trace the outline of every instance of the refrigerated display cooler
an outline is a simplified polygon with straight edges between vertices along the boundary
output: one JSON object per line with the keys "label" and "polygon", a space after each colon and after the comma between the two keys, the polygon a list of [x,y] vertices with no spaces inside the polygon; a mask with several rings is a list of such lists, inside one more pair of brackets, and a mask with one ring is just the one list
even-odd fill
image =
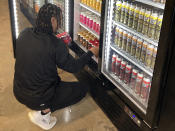
{"label": "refrigerated display cooler", "polygon": [[[100,106],[117,128],[121,131],[158,130],[162,131],[166,130],[171,131],[175,129],[174,125],[175,117],[175,107],[173,101],[175,98],[175,91],[173,87],[175,70],[174,69],[174,44],[173,46],[175,31],[174,33],[175,16],[174,18],[175,8],[175,1],[171,0],[164,1],[156,0],[93,0],[79,0],[69,1],[67,0],[63,6],[65,22],[64,27],[65,31],[70,33],[73,39],[73,44],[70,48],[79,57],[89,49],[94,46],[99,46],[100,50],[98,58],[93,57],[86,70],[91,75],[83,74],[79,79],[84,81],[84,83],[89,84],[92,88],[91,94],[96,102]],[[15,42],[20,32],[26,27],[32,26],[32,20],[36,19],[36,17],[38,10],[42,4],[39,0],[31,2],[23,0],[9,0],[9,5],[11,20],[12,34],[15,53]],[[60,0],[51,0],[47,1],[61,6],[64,3]]]}
{"label": "refrigerated display cooler", "polygon": [[[168,96],[167,92],[171,94],[168,90],[175,92],[171,84],[167,85],[167,81],[173,78],[171,73],[171,78],[167,76],[172,72],[167,72],[171,67],[169,63],[173,61],[172,57],[174,48],[173,44],[174,40],[174,12],[175,2],[171,0],[162,1],[158,0],[106,0],[104,32],[103,38],[103,44],[100,44],[102,54],[98,60],[101,61],[101,68],[102,76],[104,76],[104,81],[109,81],[107,87],[114,86],[111,91],[106,91],[111,100],[118,105],[118,107],[113,104],[108,100],[108,105],[104,102],[100,102],[103,107],[114,123],[121,131],[152,130],[162,130],[164,129],[171,130],[175,129],[173,124],[175,124],[175,118],[169,116],[165,117],[164,115],[169,115],[168,107],[174,109],[173,105],[162,105],[169,102]],[[175,114],[171,111],[173,115]]]}
{"label": "refrigerated display cooler", "polygon": [[[73,1],[69,0],[31,0],[9,0],[9,6],[11,21],[12,32],[13,42],[14,49],[15,49],[16,39],[22,30],[28,27],[36,26],[35,25],[35,23],[39,9],[46,3],[51,3],[56,5],[62,9],[63,16],[62,23],[63,23],[61,28],[59,28],[58,33],[67,32],[71,34],[72,34],[71,30],[72,26],[71,24],[73,20],[71,18],[70,20],[71,13],[70,4],[71,6]],[[15,53],[15,50],[14,51]]]}
{"label": "refrigerated display cooler", "polygon": [[[102,33],[100,32],[101,28],[101,14],[102,4],[106,3],[101,1],[103,0],[74,0],[74,4],[73,6],[74,10],[73,21],[74,19],[73,26],[73,43],[74,43],[71,48],[74,53],[75,51],[76,55],[80,56],[94,46],[99,46],[99,42],[100,36]],[[98,74],[98,58],[97,58],[94,56],[89,64],[87,68],[90,69],[97,74]],[[102,23],[103,25],[103,20]]]}

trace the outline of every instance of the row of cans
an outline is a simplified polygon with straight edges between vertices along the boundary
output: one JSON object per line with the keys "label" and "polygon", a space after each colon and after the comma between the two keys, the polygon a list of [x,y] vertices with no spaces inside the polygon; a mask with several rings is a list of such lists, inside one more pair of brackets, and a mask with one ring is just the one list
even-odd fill
{"label": "row of cans", "polygon": [[164,4],[166,3],[166,0],[153,0],[151,1],[156,2]]}
{"label": "row of cans", "polygon": [[150,90],[151,86],[151,82],[150,78],[145,77],[145,76],[136,69],[134,69],[132,65],[128,64],[128,62],[123,60],[123,59],[119,57],[114,53],[112,56],[111,69],[112,73],[113,73],[122,81],[127,85],[129,86],[138,97],[142,99],[142,101],[146,103],[148,100]]}
{"label": "row of cans", "polygon": [[142,34],[147,36],[150,38],[157,40],[159,40],[160,34],[163,18],[163,16],[162,12],[155,10],[149,9],[151,8],[146,8],[140,5],[136,4],[132,2],[133,3],[125,2],[127,1],[116,0],[115,13],[115,21],[117,21],[123,23],[129,27],[137,31],[138,32],[142,33]]}
{"label": "row of cans", "polygon": [[115,37],[114,41],[117,46],[128,53],[132,56],[133,56],[140,61],[146,65],[146,66],[151,68],[154,69],[155,62],[157,53],[157,47],[156,47],[151,44],[150,44],[142,39],[118,27],[116,27],[115,30]]}
{"label": "row of cans", "polygon": [[102,0],[81,0],[81,4],[82,3],[92,8],[100,13],[101,12],[102,4]]}
{"label": "row of cans", "polygon": [[91,13],[87,11],[83,12],[81,12],[80,15],[80,22],[90,29],[97,33],[99,36],[100,32],[100,18],[98,17],[96,17]]}

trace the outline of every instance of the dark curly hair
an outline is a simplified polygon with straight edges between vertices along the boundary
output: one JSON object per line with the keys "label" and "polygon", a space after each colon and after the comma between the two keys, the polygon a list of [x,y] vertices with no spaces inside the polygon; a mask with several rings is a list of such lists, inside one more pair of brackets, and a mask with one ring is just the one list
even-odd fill
{"label": "dark curly hair", "polygon": [[53,4],[48,3],[48,4],[43,5],[40,9],[38,15],[37,14],[36,24],[34,28],[35,33],[36,32],[40,32],[49,34],[53,34],[53,31],[51,22],[51,18],[54,17],[56,18],[58,22],[58,26],[61,27],[62,25],[62,18],[63,18],[62,14],[62,10],[60,8]]}

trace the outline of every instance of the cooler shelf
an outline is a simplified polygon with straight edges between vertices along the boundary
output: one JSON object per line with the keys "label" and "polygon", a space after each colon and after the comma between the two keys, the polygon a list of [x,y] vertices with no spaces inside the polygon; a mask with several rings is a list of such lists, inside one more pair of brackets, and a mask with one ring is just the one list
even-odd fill
{"label": "cooler shelf", "polygon": [[134,57],[129,54],[121,49],[117,47],[119,46],[113,44],[111,45],[110,45],[113,50],[126,59],[134,65],[138,67],[140,69],[145,73],[152,77],[153,75],[153,70],[152,69],[147,67],[141,62]]}
{"label": "cooler shelf", "polygon": [[90,7],[87,6],[81,3],[80,2],[80,6],[84,8],[97,15],[100,17],[101,17],[101,14],[95,10]]}
{"label": "cooler shelf", "polygon": [[[83,50],[83,51],[87,53],[89,51],[77,41],[74,42]],[[94,56],[91,58],[97,63],[98,63],[98,59]]]}
{"label": "cooler shelf", "polygon": [[97,34],[93,31],[81,23],[79,21],[80,26],[81,26],[92,34],[99,39],[99,35]]}
{"label": "cooler shelf", "polygon": [[154,2],[150,0],[135,0],[135,1],[145,4],[155,7],[160,9],[164,9],[165,8],[165,4],[157,3],[159,2]]}
{"label": "cooler shelf", "polygon": [[151,44],[157,47],[158,45],[158,41],[152,39],[144,35],[143,34],[136,31],[131,28],[130,28],[122,23],[114,21],[113,20],[113,24],[116,25],[130,33],[134,34],[135,35],[140,38],[141,38],[145,41],[146,41]]}

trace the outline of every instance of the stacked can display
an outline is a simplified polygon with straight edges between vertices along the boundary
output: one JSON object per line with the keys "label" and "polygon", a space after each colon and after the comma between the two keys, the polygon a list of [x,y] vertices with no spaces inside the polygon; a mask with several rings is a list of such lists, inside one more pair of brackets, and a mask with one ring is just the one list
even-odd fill
{"label": "stacked can display", "polygon": [[78,32],[77,37],[78,42],[83,45],[86,49],[89,49],[95,46],[99,47],[99,40],[93,35],[89,32],[87,31],[80,31],[82,32]]}
{"label": "stacked can display", "polygon": [[81,3],[86,5],[97,11],[101,13],[102,1],[103,0],[81,0]]}
{"label": "stacked can display", "polygon": [[80,15],[80,22],[90,29],[95,32],[99,35],[100,33],[100,18],[95,16],[91,13],[87,11],[83,12],[81,12]]}
{"label": "stacked can display", "polygon": [[120,22],[133,29],[137,31],[138,32],[142,33],[142,34],[147,36],[155,40],[159,40],[160,33],[162,24],[163,16],[162,12],[158,12],[157,10],[151,10],[150,8],[146,8],[143,6],[138,4],[126,2],[127,1],[116,0],[115,7],[115,12],[114,10],[115,16],[114,18],[116,22]]}
{"label": "stacked can display", "polygon": [[141,99],[144,103],[148,102],[149,93],[151,86],[151,82],[150,78],[149,78],[142,73],[138,70],[133,67],[135,66],[133,66],[127,62],[127,61],[122,58],[121,58],[114,53],[113,54],[111,60],[111,64],[110,62],[111,68],[111,72],[117,76],[122,82],[128,86],[128,88],[132,88],[131,89],[135,94],[137,97]]}
{"label": "stacked can display", "polygon": [[115,29],[115,36],[114,43],[120,48],[132,56],[133,56],[138,60],[140,61],[148,67],[152,68],[153,70],[155,63],[155,61],[157,53],[157,47],[154,46],[150,44],[142,39],[138,37],[133,35],[134,34],[129,33],[121,28],[117,27]]}

